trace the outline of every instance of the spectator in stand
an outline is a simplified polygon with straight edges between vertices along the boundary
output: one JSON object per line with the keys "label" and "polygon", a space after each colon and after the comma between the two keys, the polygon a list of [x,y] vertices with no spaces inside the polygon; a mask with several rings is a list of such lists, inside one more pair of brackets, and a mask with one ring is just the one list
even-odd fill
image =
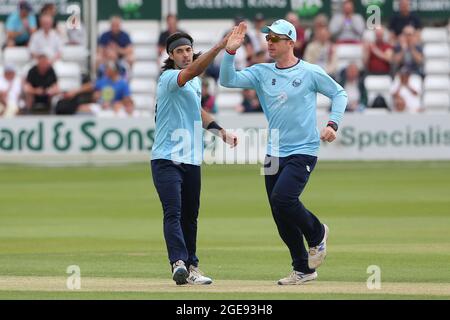
{"label": "spectator in stand", "polygon": [[236,108],[238,112],[243,113],[248,113],[261,112],[263,111],[259,100],[255,90],[248,89],[244,89],[242,92],[243,96],[243,102]]}
{"label": "spectator in stand", "polygon": [[14,12],[9,15],[6,21],[6,47],[23,46],[27,46],[29,42],[31,35],[37,30],[37,25],[36,16],[32,14],[32,8],[30,4],[26,1],[21,1],[18,6],[18,10]]}
{"label": "spectator in stand", "polygon": [[37,55],[37,65],[30,69],[27,76],[24,87],[24,90],[26,102],[26,113],[39,114],[50,114],[52,105],[52,98],[59,94],[60,92],[58,85],[58,80],[51,63],[50,53],[43,51]]}
{"label": "spectator in stand", "polygon": [[258,52],[262,51],[266,53],[267,57],[268,58],[269,58],[268,49],[268,45],[265,37],[267,35],[262,33],[261,30],[266,24],[264,15],[261,13],[257,13],[254,18],[253,30],[249,31],[249,35],[254,49],[254,52]]}
{"label": "spectator in stand", "polygon": [[330,40],[330,34],[327,27],[322,27],[315,32],[315,37],[314,41],[307,46],[304,58],[307,62],[321,66],[326,72],[326,73],[335,78],[337,70],[337,57],[335,51],[334,44]]}
{"label": "spectator in stand", "polygon": [[331,19],[329,28],[332,36],[337,43],[357,43],[361,42],[363,34],[365,30],[365,22],[363,18],[360,14],[355,14],[353,1],[349,0],[345,0],[343,4],[343,10],[341,14],[335,14]]}
{"label": "spectator in stand", "polygon": [[423,45],[418,41],[418,37],[416,31],[413,27],[408,25],[404,29],[401,36],[398,38],[399,42],[394,48],[394,56],[395,70],[399,70],[402,66],[407,66],[411,73],[417,74],[423,77],[424,75],[423,69],[424,63]]}
{"label": "spectator in stand", "polygon": [[390,20],[389,29],[391,32],[391,37],[393,44],[399,40],[397,38],[401,35],[405,27],[409,25],[414,27],[414,29],[421,29],[422,25],[419,16],[418,16],[410,11],[410,0],[400,0],[399,5],[399,12],[393,15]]}
{"label": "spectator in stand", "polygon": [[134,105],[131,96],[129,85],[126,80],[120,76],[118,64],[114,61],[107,61],[106,64],[105,76],[103,78],[96,80],[94,98],[97,104],[90,109],[96,114],[100,114],[104,111],[108,111],[110,113],[118,115],[132,115],[134,111]]}
{"label": "spectator in stand", "polygon": [[390,74],[391,70],[391,64],[393,60],[393,48],[389,43],[384,40],[385,31],[384,26],[380,25],[375,28],[375,43],[368,43],[368,42],[364,44],[364,61],[366,69],[369,74],[383,75],[384,74]]}
{"label": "spectator in stand", "polygon": [[210,89],[210,85],[208,79],[209,78],[203,78],[202,81],[202,92],[201,105],[204,110],[212,114],[217,113],[217,108],[215,100],[215,97],[211,94]]}
{"label": "spectator in stand", "polygon": [[391,92],[393,99],[394,107],[394,111],[398,112],[402,112],[417,113],[423,111],[421,107],[421,93],[422,95],[421,83],[417,81],[412,81],[411,74],[411,70],[406,66],[401,68],[396,77],[393,84]]}
{"label": "spectator in stand", "polygon": [[6,65],[4,68],[4,74],[0,78],[0,117],[14,117],[18,113],[19,107],[19,101],[22,89],[22,85],[20,77],[16,75],[16,70],[14,66],[10,65]]}
{"label": "spectator in stand", "polygon": [[53,24],[53,20],[52,16],[48,15],[44,15],[40,17],[40,22],[41,28],[33,34],[30,41],[29,48],[33,58],[37,59],[39,54],[45,50],[49,56],[51,65],[52,64],[60,59],[62,54],[62,44],[63,42],[58,32],[52,28]]}
{"label": "spectator in stand", "polygon": [[82,86],[76,89],[69,91],[63,92],[61,98],[58,102],[55,108],[55,114],[60,115],[73,115],[79,113],[90,113],[90,105],[93,101],[94,84],[90,81],[90,77],[88,75],[83,78],[83,82]]}
{"label": "spectator in stand", "polygon": [[263,63],[267,63],[270,62],[270,57],[268,60],[267,56],[267,52],[263,51],[258,51],[260,52],[255,53],[251,60],[251,65]]}
{"label": "spectator in stand", "polygon": [[295,12],[290,12],[286,15],[285,20],[286,20],[292,24],[293,24],[296,30],[297,34],[297,39],[294,46],[294,53],[297,58],[301,59],[303,56],[306,45],[305,40],[305,31],[302,27],[300,23],[300,20],[298,16]]}
{"label": "spectator in stand", "polygon": [[106,70],[107,66],[107,61],[114,61],[118,67],[119,73],[119,74],[122,78],[128,82],[129,80],[129,71],[127,63],[122,60],[119,59],[117,51],[111,50],[105,52],[106,62],[99,65],[99,66],[97,70],[97,79],[102,79],[105,75]]}
{"label": "spectator in stand", "polygon": [[58,14],[57,8],[55,3],[45,3],[42,7],[39,14],[38,19],[38,28],[41,28],[40,22],[40,18],[45,15],[49,15],[53,18],[53,22],[52,27],[53,29],[57,30],[57,12]]}
{"label": "spectator in stand", "polygon": [[347,93],[348,97],[348,104],[345,112],[359,112],[364,110],[367,106],[367,93],[364,82],[364,75],[359,69],[356,63],[350,63],[341,73],[341,79],[340,83]]}
{"label": "spectator in stand", "polygon": [[122,30],[122,18],[118,16],[115,16],[110,19],[110,30],[102,34],[99,40],[98,55],[98,62],[99,64],[107,60],[106,57],[106,52],[109,50],[115,50],[119,58],[129,64],[130,68],[133,64],[135,59],[134,56],[134,50],[132,42],[130,37],[128,33]]}
{"label": "spectator in stand", "polygon": [[166,16],[166,20],[167,30],[164,31],[160,33],[158,41],[158,65],[160,65],[167,59],[166,46],[166,42],[170,35],[171,35],[178,32],[183,32],[182,30],[178,28],[178,19],[176,15],[174,14],[170,14]]}
{"label": "spectator in stand", "polygon": [[317,32],[323,28],[325,28],[329,31],[329,22],[328,17],[324,14],[319,14],[314,18],[312,27],[308,28],[305,32],[305,39],[304,52],[306,52],[307,47],[311,42],[315,40]]}

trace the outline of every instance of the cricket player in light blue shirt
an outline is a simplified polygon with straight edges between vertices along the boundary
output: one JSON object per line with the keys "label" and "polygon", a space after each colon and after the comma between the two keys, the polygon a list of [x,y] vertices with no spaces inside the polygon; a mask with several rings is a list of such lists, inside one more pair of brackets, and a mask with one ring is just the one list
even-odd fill
{"label": "cricket player in light blue shirt", "polygon": [[[316,164],[320,141],[333,142],[347,105],[347,95],[342,87],[326,74],[322,68],[296,58],[294,54],[294,45],[297,38],[295,26],[284,20],[278,20],[261,31],[267,33],[268,49],[274,63],[258,64],[237,72],[234,65],[234,53],[243,44],[247,26],[242,22],[229,38],[220,71],[220,82],[224,87],[255,89],[269,124],[269,136],[265,175],[266,189],[275,222],[281,237],[288,247],[292,258],[293,271],[289,276],[278,281],[278,285],[294,285],[317,279],[316,269],[323,263],[326,255],[326,246],[329,230],[328,226],[322,224],[316,216],[306,209],[299,199]],[[317,129],[316,110],[316,101],[317,93],[322,93],[332,100],[331,114],[325,128],[321,132]],[[304,235],[309,246],[309,251],[306,250],[303,240]]]}
{"label": "cricket player in light blue shirt", "polygon": [[211,279],[203,275],[198,268],[199,260],[196,254],[197,228],[200,201],[201,175],[200,167],[203,156],[203,129],[210,130],[225,142],[233,147],[237,145],[237,138],[232,134],[227,132],[217,124],[209,114],[201,108],[201,82],[198,76],[205,71],[208,66],[225,46],[227,42],[227,37],[203,55],[194,53],[192,36],[182,32],[171,35],[167,40],[166,49],[169,57],[165,62],[158,84],[157,94],[156,125],[155,141],[152,150],[152,160],[151,164],[153,180],[162,204],[164,216],[164,234],[170,263],[172,267],[172,277],[177,285],[189,284],[196,285],[207,285],[212,283]]}

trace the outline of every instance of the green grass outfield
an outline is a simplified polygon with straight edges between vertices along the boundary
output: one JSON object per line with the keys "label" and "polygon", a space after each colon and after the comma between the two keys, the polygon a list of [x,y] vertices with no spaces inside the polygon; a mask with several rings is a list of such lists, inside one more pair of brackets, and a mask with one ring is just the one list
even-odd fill
{"label": "green grass outfield", "polygon": [[[319,270],[319,280],[304,286],[278,287],[275,281],[291,272],[290,259],[286,248],[279,238],[266,201],[263,177],[259,175],[259,166],[204,166],[198,249],[202,269],[217,281],[210,287],[176,287],[170,280],[170,270],[163,238],[161,206],[153,186],[148,165],[105,167],[44,168],[13,166],[0,166],[0,299],[268,299],[450,299],[450,162],[319,162],[302,199],[309,209],[330,226],[329,253],[326,262]],[[81,291],[71,291],[66,288],[66,267],[77,264],[81,269]],[[370,291],[366,288],[367,268],[370,264],[381,267],[382,289]]]}

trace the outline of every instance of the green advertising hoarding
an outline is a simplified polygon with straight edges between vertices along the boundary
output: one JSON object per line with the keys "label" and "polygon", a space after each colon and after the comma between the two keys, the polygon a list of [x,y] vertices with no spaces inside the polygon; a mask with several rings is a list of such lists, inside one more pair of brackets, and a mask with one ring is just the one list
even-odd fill
{"label": "green advertising hoarding", "polygon": [[[52,3],[56,4],[58,12],[57,20],[65,20],[69,15],[73,13],[72,5],[76,5],[80,8],[80,12],[83,12],[83,0],[27,0],[30,5],[32,6],[34,14],[38,14],[45,3]],[[0,21],[5,21],[9,15],[13,12],[17,10],[20,0],[0,0]]]}
{"label": "green advertising hoarding", "polygon": [[98,0],[98,20],[108,20],[111,16],[118,15],[122,17],[127,20],[161,20],[161,12],[162,6],[161,1],[168,1],[166,0]]}
{"label": "green advertising hoarding", "polygon": [[[427,20],[448,20],[450,17],[450,0],[410,0],[410,5],[411,11],[418,15],[420,17]],[[372,5],[377,5],[381,10],[381,17],[382,21],[389,21],[394,14],[399,12],[399,0],[358,0],[355,2],[356,11],[365,17],[368,17],[371,13],[367,14],[367,8]]]}
{"label": "green advertising hoarding", "polygon": [[330,1],[324,0],[177,0],[178,8],[178,15],[180,19],[232,19],[237,16],[242,16],[251,20],[257,13],[262,13],[266,18],[271,19],[283,18],[288,12],[292,11],[297,12],[300,18],[305,19],[313,19],[318,13],[323,13],[329,16],[331,11]]}

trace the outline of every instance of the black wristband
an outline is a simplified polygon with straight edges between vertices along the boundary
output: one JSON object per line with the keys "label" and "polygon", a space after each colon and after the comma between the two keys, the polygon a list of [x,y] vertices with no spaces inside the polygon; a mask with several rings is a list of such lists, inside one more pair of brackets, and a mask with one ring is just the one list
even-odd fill
{"label": "black wristband", "polygon": [[331,127],[333,130],[337,132],[338,130],[338,126],[335,122],[331,121],[329,121],[327,125],[327,127]]}
{"label": "black wristband", "polygon": [[210,131],[208,130],[212,130],[214,129],[219,131],[224,129],[218,125],[215,121],[213,121],[208,125],[207,130]]}

